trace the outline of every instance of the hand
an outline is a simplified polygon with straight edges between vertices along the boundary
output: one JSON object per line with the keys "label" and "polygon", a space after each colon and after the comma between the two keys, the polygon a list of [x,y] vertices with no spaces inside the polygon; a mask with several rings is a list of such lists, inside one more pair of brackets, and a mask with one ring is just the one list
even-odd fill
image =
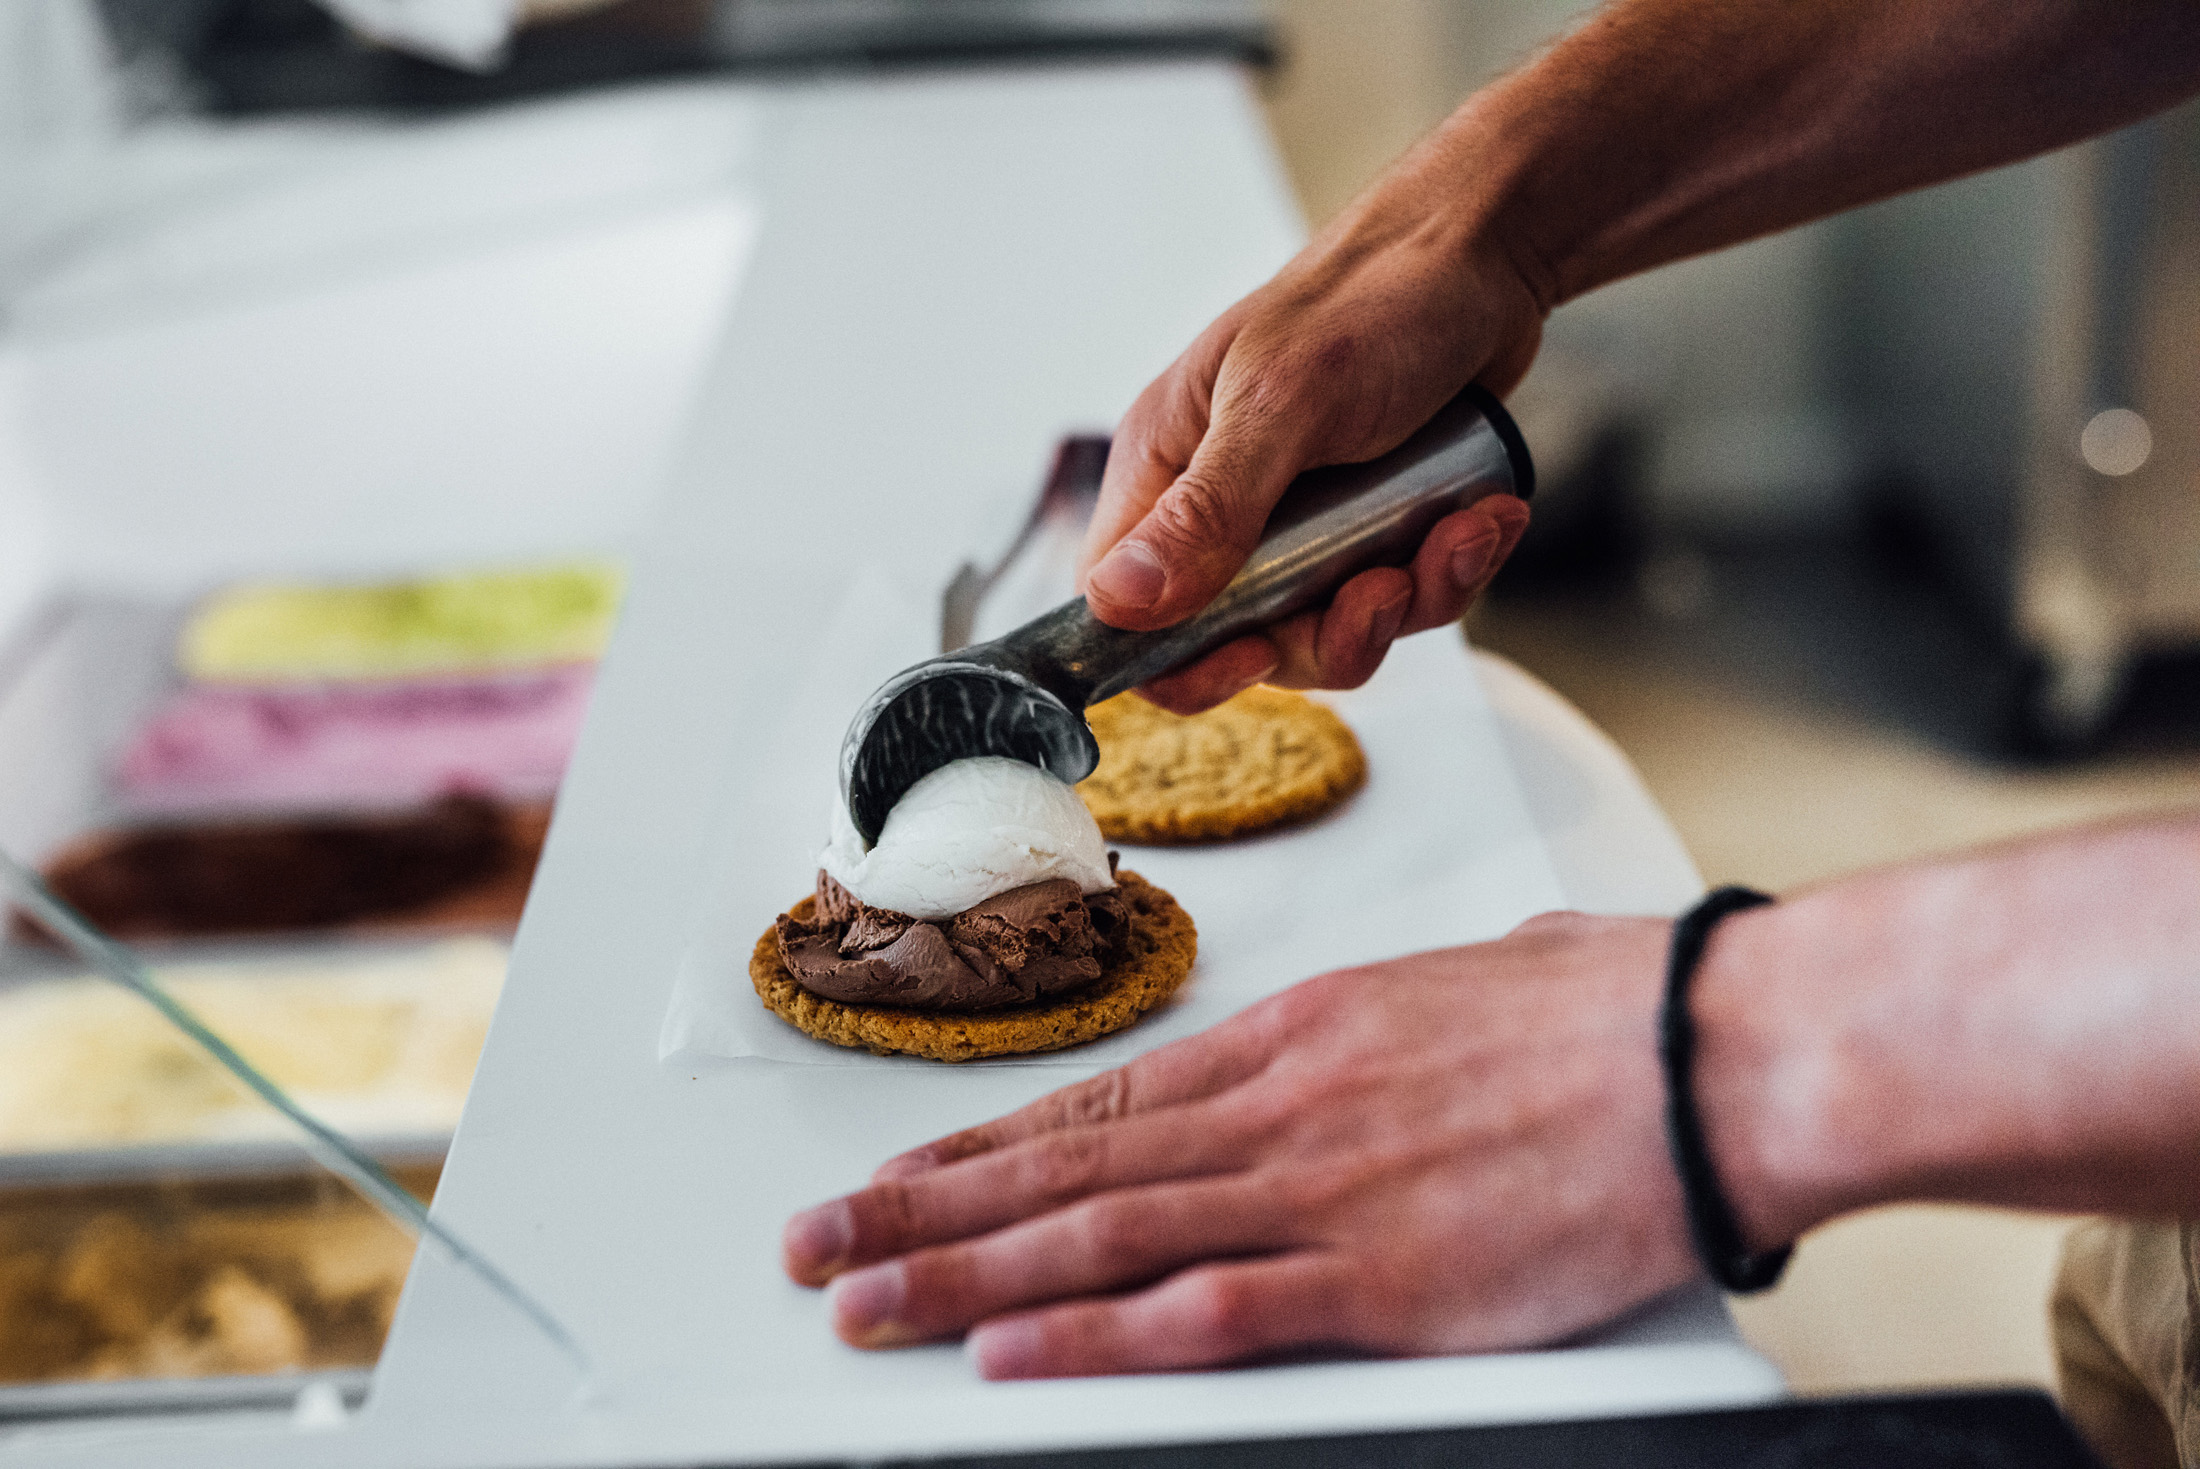
{"label": "hand", "polygon": [[[1470,380],[1502,393],[1518,383],[1539,345],[1543,307],[1494,235],[1446,212],[1459,187],[1447,180],[1446,137],[1441,134],[1408,157],[1270,282],[1225,312],[1138,398],[1118,428],[1084,555],[1083,589],[1095,613],[1111,625],[1141,630],[1172,626],[1208,603],[1242,565],[1283,490],[1305,469],[1372,458],[1402,442]],[[1394,638],[1457,620],[1510,554],[1529,521],[1524,501],[1498,495],[1438,522],[1409,567],[1371,569],[1345,583],[1328,605],[1234,642],[1144,688],[1150,699],[1180,713],[1197,712],[1260,680],[1288,687],[1351,688],[1371,677]]]}
{"label": "hand", "polygon": [[832,1285],[834,1329],[851,1344],[876,1348],[967,1335],[980,1372],[991,1379],[1191,1369],[1314,1349],[1400,1355],[1468,1352],[1559,1341],[1697,1275],[1664,1136],[1655,1022],[1669,923],[1548,914],[1495,941],[1315,977],[1206,1032],[886,1163],[865,1190],[797,1215],[785,1229],[785,1267],[797,1282]]}

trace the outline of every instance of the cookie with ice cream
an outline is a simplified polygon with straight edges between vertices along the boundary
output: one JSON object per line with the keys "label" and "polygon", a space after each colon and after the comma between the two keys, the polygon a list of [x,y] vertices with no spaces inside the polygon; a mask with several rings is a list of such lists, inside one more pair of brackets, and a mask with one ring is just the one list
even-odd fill
{"label": "cookie with ice cream", "polygon": [[752,956],[751,978],[766,1006],[813,1036],[842,1045],[953,1060],[1062,1048],[1120,1029],[1171,994],[1190,972],[1197,930],[1174,898],[1129,872],[1118,873],[1090,814],[1069,785],[1024,762],[989,757],[953,762],[915,783],[888,816],[877,843],[866,848],[838,804],[813,895],[794,905],[761,937]]}

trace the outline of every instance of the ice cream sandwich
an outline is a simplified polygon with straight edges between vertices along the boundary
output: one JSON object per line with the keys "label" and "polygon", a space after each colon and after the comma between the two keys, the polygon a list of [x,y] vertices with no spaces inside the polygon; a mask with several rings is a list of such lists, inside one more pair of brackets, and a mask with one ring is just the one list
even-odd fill
{"label": "ice cream sandwich", "polygon": [[952,1061],[1060,1049],[1122,1028],[1168,997],[1188,976],[1196,950],[1196,929],[1174,898],[1130,872],[1118,873],[1089,813],[1063,781],[1018,760],[983,758],[953,762],[914,784],[891,812],[876,844],[867,848],[837,806],[832,840],[820,860],[816,891],[781,915],[755,946],[749,973],[763,1003],[809,1035],[838,1045]]}

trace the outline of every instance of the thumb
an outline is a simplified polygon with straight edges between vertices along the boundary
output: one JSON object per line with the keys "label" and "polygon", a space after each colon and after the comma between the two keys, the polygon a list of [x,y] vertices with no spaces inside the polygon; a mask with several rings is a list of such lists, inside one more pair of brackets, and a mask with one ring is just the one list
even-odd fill
{"label": "thumb", "polygon": [[1086,576],[1088,605],[1105,623],[1129,629],[1148,630],[1174,625],[1206,606],[1235,575],[1257,543],[1271,510],[1304,465],[1301,435],[1280,431],[1279,416],[1228,409],[1220,404],[1186,467]]}

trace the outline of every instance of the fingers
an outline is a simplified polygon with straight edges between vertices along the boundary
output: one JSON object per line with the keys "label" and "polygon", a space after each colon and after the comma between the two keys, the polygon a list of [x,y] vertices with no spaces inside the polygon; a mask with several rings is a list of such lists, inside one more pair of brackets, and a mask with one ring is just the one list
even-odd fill
{"label": "fingers", "polygon": [[1236,1155],[1241,1129],[1219,1111],[1190,1117],[1181,1107],[1102,1125],[1059,1131],[912,1176],[888,1179],[795,1216],[784,1231],[783,1248],[788,1274],[801,1283],[820,1285],[845,1269],[1000,1229],[1104,1191],[1227,1171]]}
{"label": "fingers", "polygon": [[1086,575],[1086,597],[1094,613],[1111,626],[1147,630],[1174,625],[1206,605],[1241,567],[1255,545],[1277,498],[1296,472],[1291,462],[1276,456],[1222,458],[1204,446],[1194,464],[1170,484],[1145,515]]}
{"label": "fingers", "polygon": [[1144,1290],[1114,1299],[1082,1300],[984,1322],[969,1336],[967,1349],[987,1379],[1054,1377],[1193,1369],[1219,1366],[1308,1346],[1350,1344],[1354,1338],[1353,1279],[1345,1258],[1329,1252],[1296,1252],[1278,1258],[1213,1264],[1185,1271]]}
{"label": "fingers", "polygon": [[1457,621],[1488,586],[1516,546],[1530,519],[1527,504],[1511,494],[1487,498],[1436,523],[1410,566],[1415,588],[1414,603],[1402,627],[1407,635]]}
{"label": "fingers", "polygon": [[1170,626],[1206,605],[1237,571],[1257,541],[1279,496],[1304,467],[1309,419],[1252,369],[1245,384],[1231,382],[1212,343],[1205,337],[1135,404],[1117,435],[1123,466],[1112,456],[1087,547],[1099,555],[1084,576],[1084,592],[1093,612],[1110,625],[1144,630]]}
{"label": "fingers", "polygon": [[1401,635],[1415,595],[1411,574],[1398,568],[1376,568],[1352,578],[1340,588],[1327,608],[1287,620],[1269,631],[1280,652],[1279,665],[1269,680],[1280,687],[1358,688],[1375,674],[1394,640]]}
{"label": "fingers", "polygon": [[1253,634],[1236,640],[1171,673],[1140,687],[1139,693],[1153,703],[1176,714],[1188,716],[1216,706],[1242,690],[1269,679],[1281,665],[1281,654],[1274,640],[1265,634]]}
{"label": "fingers", "polygon": [[[1098,562],[1109,557],[1126,535],[1142,521],[1177,478],[1189,456],[1189,449],[1181,456],[1169,453],[1152,430],[1140,432],[1140,411],[1136,407],[1119,427],[1106,463],[1100,497],[1087,530],[1077,587],[1098,616],[1127,616],[1129,611],[1110,598],[1126,589],[1125,578],[1134,574],[1149,550],[1142,545],[1112,560],[1108,582],[1097,587],[1089,580]],[[1197,443],[1195,433],[1187,441]]]}
{"label": "fingers", "polygon": [[1203,332],[1169,368],[1142,391],[1117,427],[1103,474],[1102,486],[1080,557],[1078,587],[1090,600],[1096,595],[1086,579],[1095,564],[1140,522],[1189,464],[1207,428],[1214,378],[1235,334],[1235,307]]}
{"label": "fingers", "polygon": [[835,1331],[853,1346],[879,1347],[955,1337],[982,1320],[1038,1305],[1141,1286],[1181,1266],[1212,1258],[1245,1255],[1277,1248],[1288,1225],[1273,1190],[1246,1176],[1118,1190],[972,1240],[922,1250],[840,1276],[832,1285],[830,1304]]}
{"label": "fingers", "polygon": [[1275,1043],[1275,1029],[1250,1013],[1145,1055],[1123,1067],[1056,1092],[1000,1119],[924,1146],[882,1165],[869,1188],[794,1215],[783,1230],[783,1266],[797,1282],[819,1286],[851,1266],[992,1229],[1101,1189],[1197,1175],[1226,1167],[1243,1125],[1222,1105],[1188,1115],[1186,1109],[1213,1101],[1262,1069]]}
{"label": "fingers", "polygon": [[1292,617],[1258,635],[1240,639],[1180,670],[1142,687],[1143,695],[1173,712],[1192,715],[1259,681],[1286,688],[1352,689],[1361,686],[1376,672],[1395,638],[1456,621],[1482,592],[1518,542],[1528,523],[1528,507],[1514,496],[1491,496],[1436,523],[1408,569],[1372,569],[1348,581],[1325,608]]}
{"label": "fingers", "polygon": [[1248,1025],[1229,1023],[1149,1052],[1122,1067],[1056,1091],[998,1119],[927,1144],[887,1161],[873,1175],[875,1182],[903,1178],[1042,1135],[1111,1121],[1218,1094],[1257,1072],[1268,1060],[1264,1034]]}

